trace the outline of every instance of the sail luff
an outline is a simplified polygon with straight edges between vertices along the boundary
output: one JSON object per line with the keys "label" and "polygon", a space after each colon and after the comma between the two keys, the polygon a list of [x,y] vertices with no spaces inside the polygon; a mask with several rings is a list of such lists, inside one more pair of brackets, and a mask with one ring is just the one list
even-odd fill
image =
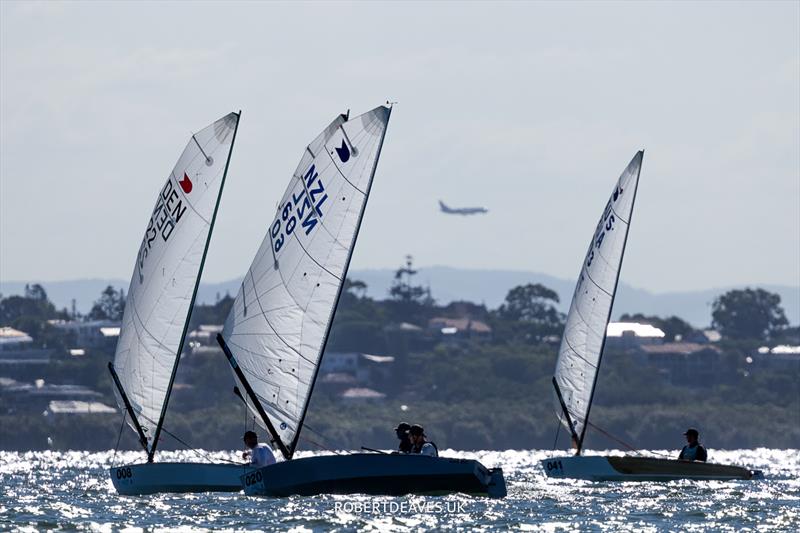
{"label": "sail luff", "polygon": [[[374,177],[380,157],[388,125],[388,121],[391,115],[392,107],[389,107],[387,118],[387,127],[383,129],[376,156],[370,175],[363,204],[355,227],[355,231],[352,244],[349,249],[334,305],[329,317],[327,326],[319,356],[320,359],[316,367],[311,383],[309,392],[302,410],[302,414],[299,421],[297,430],[289,448],[290,457],[286,458],[290,460],[295,451],[307,412],[311,397],[319,372],[321,365],[321,359],[324,355],[336,311],[339,303],[346,278],[361,226],[363,218],[370,195],[372,186],[374,181]],[[348,138],[348,144],[352,145]]]}
{"label": "sail luff", "polygon": [[[217,195],[203,252],[189,305],[171,374],[166,393],[148,456],[148,461],[152,462],[157,447],[175,380],[192,313],[204,267],[223,191],[239,125],[241,110],[236,115],[236,123],[232,136],[231,142]],[[209,156],[205,153],[194,135],[192,135],[192,139],[197,145],[204,157],[208,160]]]}
{"label": "sail luff", "polygon": [[573,438],[577,447],[581,449],[590,405],[593,400],[602,353],[605,345],[607,325],[611,315],[632,216],[633,207],[642,165],[643,152],[637,152],[618,179],[597,224],[581,267],[565,324],[554,375],[554,406],[561,422],[571,421],[574,431]]}
{"label": "sail luff", "polygon": [[587,407],[582,429],[577,445],[577,454],[579,455],[582,449],[586,431],[589,424],[588,420],[592,405],[594,396],[607,337],[607,327],[612,313],[620,276],[629,234],[630,226],[632,221],[643,159],[644,150],[640,151],[641,157],[636,176],[629,215],[623,243],[619,268],[617,268],[616,276],[612,293],[611,301],[606,318],[604,332],[596,369]]}

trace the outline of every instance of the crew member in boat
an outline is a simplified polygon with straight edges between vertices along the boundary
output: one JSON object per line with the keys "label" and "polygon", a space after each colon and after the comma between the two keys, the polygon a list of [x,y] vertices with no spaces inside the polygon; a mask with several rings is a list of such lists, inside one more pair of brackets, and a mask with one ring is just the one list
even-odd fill
{"label": "crew member in boat", "polygon": [[398,448],[398,453],[411,453],[413,449],[413,445],[410,439],[409,430],[411,429],[411,425],[405,422],[401,422],[395,429],[396,435],[400,442]]}
{"label": "crew member in boat", "polygon": [[699,442],[699,433],[697,429],[693,428],[689,428],[684,434],[688,443],[681,451],[678,460],[707,462],[707,451]]}
{"label": "crew member in boat", "polygon": [[249,464],[256,467],[261,467],[271,465],[276,463],[275,457],[270,447],[263,443],[259,443],[257,434],[253,431],[246,431],[243,438],[245,445],[251,451],[247,451],[242,454],[244,459],[250,459]]}
{"label": "crew member in boat", "polygon": [[438,449],[435,443],[427,441],[427,438],[424,432],[424,428],[417,424],[415,424],[410,427],[409,432],[411,442],[413,446],[411,453],[419,454],[434,457],[438,457]]}

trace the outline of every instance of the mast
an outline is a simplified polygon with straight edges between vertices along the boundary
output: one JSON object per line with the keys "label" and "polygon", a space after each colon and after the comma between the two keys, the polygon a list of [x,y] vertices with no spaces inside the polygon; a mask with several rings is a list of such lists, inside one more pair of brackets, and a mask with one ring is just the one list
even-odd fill
{"label": "mast", "polygon": [[[334,305],[331,312],[323,339],[322,346],[320,352],[320,359],[317,364],[311,381],[309,390],[295,434],[289,447],[289,454],[285,459],[291,459],[296,448],[306,415],[315,383],[317,379],[321,365],[321,359],[324,354],[327,344],[333,321],[341,296],[351,260],[353,252],[355,248],[360,230],[363,217],[366,209],[378,163],[381,153],[392,109],[390,104],[385,127],[382,133],[375,159],[366,191],[364,203],[360,213],[356,227],[352,245],[349,249],[342,276],[341,282],[339,285]],[[347,116],[349,119],[349,109]]]}
{"label": "mast", "polygon": [[620,266],[617,270],[613,289],[611,302],[604,326],[603,337],[598,358],[597,369],[595,374],[587,407],[586,414],[580,436],[577,443],[576,455],[580,455],[582,450],[585,435],[588,425],[588,420],[594,396],[602,358],[607,338],[607,330],[613,307],[617,291],[618,284],[627,243],[630,226],[632,220],[636,197],[643,160],[644,150],[642,150],[642,160],[637,170],[637,174],[631,204],[631,212],[626,230],[625,238],[623,244]]}
{"label": "mast", "polygon": [[148,462],[153,462],[153,460],[164,421],[171,393],[176,375],[189,325],[207,254],[226,178],[229,165],[235,142],[235,140],[241,114],[241,109],[237,114],[237,119],[221,182],[215,205],[211,219],[210,226],[200,264],[200,268],[198,274],[190,301],[188,311],[171,374],[161,412],[157,424],[148,456]]}
{"label": "mast", "polygon": [[109,362],[108,367],[114,382],[119,392],[126,410],[129,415],[130,415],[136,430],[139,436],[139,441],[147,454],[148,448],[147,439],[123,387],[121,383],[114,367],[113,362]]}

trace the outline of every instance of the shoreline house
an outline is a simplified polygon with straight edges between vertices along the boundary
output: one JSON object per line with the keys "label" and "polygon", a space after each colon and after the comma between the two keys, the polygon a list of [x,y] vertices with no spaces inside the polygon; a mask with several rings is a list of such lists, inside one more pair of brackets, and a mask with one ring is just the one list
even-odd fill
{"label": "shoreline house", "polygon": [[433,317],[428,322],[428,330],[436,337],[443,341],[456,341],[468,339],[483,341],[490,341],[492,337],[492,328],[484,322],[466,317],[461,318]]}
{"label": "shoreline house", "polygon": [[649,324],[645,324],[634,322],[609,322],[607,327],[606,344],[607,348],[626,349],[636,349],[645,345],[660,344],[664,342],[665,336],[664,331]]}
{"label": "shoreline house", "polygon": [[46,365],[50,360],[53,350],[45,348],[39,348],[35,346],[34,339],[26,332],[9,327],[0,327],[0,366],[12,365],[16,368],[29,365]]}
{"label": "shoreline house", "polygon": [[679,386],[702,386],[716,383],[723,377],[720,366],[721,355],[722,351],[714,345],[689,342],[668,342],[659,344],[643,344],[637,349],[644,355],[646,363],[652,367],[670,383]]}

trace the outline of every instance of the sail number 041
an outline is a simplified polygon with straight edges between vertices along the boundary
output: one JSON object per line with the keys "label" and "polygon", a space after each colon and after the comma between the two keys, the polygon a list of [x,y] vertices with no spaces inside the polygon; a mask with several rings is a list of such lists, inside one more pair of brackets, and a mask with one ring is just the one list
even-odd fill
{"label": "sail number 041", "polygon": [[563,467],[561,462],[560,460],[556,460],[554,461],[547,461],[546,466],[546,467],[549,473],[550,472],[554,470],[563,471]]}

